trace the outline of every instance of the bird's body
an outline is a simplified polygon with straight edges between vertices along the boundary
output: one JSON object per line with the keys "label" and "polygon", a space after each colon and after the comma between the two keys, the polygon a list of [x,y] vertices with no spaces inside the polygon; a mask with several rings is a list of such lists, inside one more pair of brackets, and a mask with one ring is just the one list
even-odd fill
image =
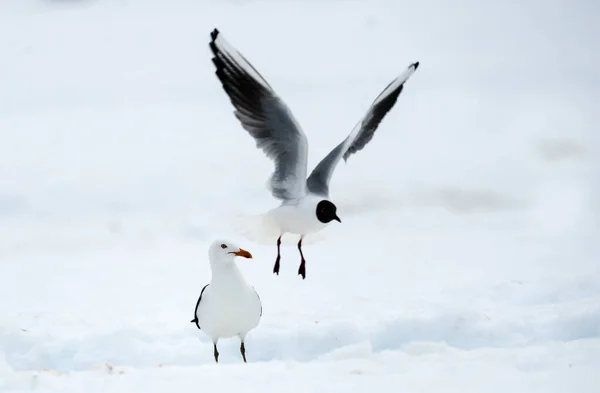
{"label": "bird's body", "polygon": [[218,361],[217,342],[222,338],[239,337],[241,341],[241,349],[244,360],[246,362],[244,341],[248,332],[257,327],[262,315],[262,307],[260,299],[254,287],[247,283],[233,260],[236,255],[251,258],[250,253],[226,241],[218,240],[212,244],[209,255],[211,265],[212,277],[210,283],[204,286],[196,304],[193,322],[202,331],[213,340],[215,360]]}
{"label": "bird's body", "polygon": [[284,202],[279,206],[267,212],[267,213],[275,224],[281,234],[289,233],[303,236],[308,234],[317,232],[325,228],[328,224],[320,221],[314,213],[318,204],[323,198],[310,193],[299,199]]}
{"label": "bird's body", "polygon": [[212,279],[210,284],[205,289],[195,314],[202,331],[215,341],[221,338],[229,338],[245,334],[258,326],[261,316],[261,303],[257,294],[253,287],[247,284],[242,277],[238,269],[234,265],[235,271],[227,272]]}
{"label": "bird's body", "polygon": [[364,148],[372,138],[381,121],[395,104],[406,82],[419,66],[418,62],[412,64],[383,90],[373,102],[367,112],[346,138],[324,157],[307,177],[308,140],[287,106],[263,77],[243,56],[224,39],[218,30],[214,29],[211,35],[210,48],[213,54],[212,60],[216,69],[216,75],[234,107],[234,113],[244,129],[255,139],[257,147],[275,162],[275,169],[270,179],[269,186],[272,195],[281,201],[281,205],[267,212],[265,221],[274,226],[278,235],[277,242],[278,253],[273,272],[278,274],[279,268],[281,236],[286,233],[300,235],[298,246],[301,256],[301,263],[298,272],[305,279],[305,261],[301,250],[303,236],[323,230],[332,220],[341,221],[337,214],[337,208],[329,199],[329,182],[338,163]]}

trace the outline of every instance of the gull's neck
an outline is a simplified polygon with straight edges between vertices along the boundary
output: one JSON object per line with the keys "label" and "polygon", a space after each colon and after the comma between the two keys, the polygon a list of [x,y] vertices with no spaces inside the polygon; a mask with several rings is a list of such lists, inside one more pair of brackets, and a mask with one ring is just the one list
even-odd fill
{"label": "gull's neck", "polygon": [[213,266],[212,271],[212,277],[211,284],[214,286],[236,286],[247,285],[239,269],[234,263],[233,263],[216,266]]}

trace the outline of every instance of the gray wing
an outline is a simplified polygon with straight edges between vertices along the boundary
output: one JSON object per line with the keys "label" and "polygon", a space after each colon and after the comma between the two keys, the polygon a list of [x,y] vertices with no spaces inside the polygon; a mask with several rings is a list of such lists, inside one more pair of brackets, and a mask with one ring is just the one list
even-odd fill
{"label": "gray wing", "polygon": [[376,130],[383,119],[395,104],[403,89],[405,83],[416,70],[420,64],[418,62],[412,64],[399,76],[392,81],[379,95],[374,101],[365,115],[357,124],[345,140],[333,149],[315,168],[307,179],[307,188],[309,192],[326,197],[329,195],[329,182],[334,171],[341,158],[345,161],[353,154],[363,149],[373,137]]}
{"label": "gray wing", "polygon": [[234,113],[243,127],[256,141],[256,146],[274,161],[275,167],[269,186],[273,197],[283,200],[298,199],[306,193],[306,183],[308,143],[305,135],[295,120],[290,110],[253,66],[235,49],[226,42],[218,30],[214,29],[211,34],[210,48],[214,56],[212,60],[216,68],[216,74],[235,109]]}
{"label": "gray wing", "polygon": [[194,315],[194,319],[189,322],[191,322],[196,324],[197,328],[201,330],[198,320],[197,316],[197,312],[199,305],[200,305],[203,293],[205,290],[210,284],[207,284],[202,288],[201,293],[197,301],[195,308]]}

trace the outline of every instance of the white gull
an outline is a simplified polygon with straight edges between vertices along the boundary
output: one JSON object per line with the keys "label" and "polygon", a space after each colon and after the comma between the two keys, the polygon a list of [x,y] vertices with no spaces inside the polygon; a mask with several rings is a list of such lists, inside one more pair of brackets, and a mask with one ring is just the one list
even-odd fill
{"label": "white gull", "polygon": [[245,338],[249,331],[257,327],[262,315],[262,307],[260,298],[254,288],[245,281],[234,260],[237,256],[247,258],[252,258],[251,254],[247,251],[226,240],[215,240],[209,249],[209,258],[212,275],[211,282],[203,287],[195,307],[194,318],[191,322],[212,339],[214,359],[218,362],[219,354],[217,346],[219,338],[227,338],[238,336],[241,342],[240,349],[244,362],[246,361]]}
{"label": "white gull", "polygon": [[277,255],[273,272],[279,275],[281,237],[286,233],[301,235],[297,245],[302,259],[297,273],[304,279],[306,275],[305,261],[302,250],[302,240],[306,235],[318,232],[334,220],[340,222],[336,205],[329,200],[329,183],[336,166],[342,158],[346,161],[351,155],[364,148],[372,138],[381,121],[395,104],[406,82],[419,66],[419,62],[412,63],[379,94],[363,117],[344,140],[338,145],[318,164],[307,179],[307,161],[308,143],[305,135],[286,104],[282,101],[267,82],[245,58],[225,40],[218,30],[214,29],[211,33],[210,49],[213,55],[212,60],[216,68],[216,75],[234,107],[234,113],[244,129],[255,139],[257,147],[274,161],[275,168],[268,184],[272,195],[282,202],[279,206],[267,212],[263,217],[269,221],[277,234]]}

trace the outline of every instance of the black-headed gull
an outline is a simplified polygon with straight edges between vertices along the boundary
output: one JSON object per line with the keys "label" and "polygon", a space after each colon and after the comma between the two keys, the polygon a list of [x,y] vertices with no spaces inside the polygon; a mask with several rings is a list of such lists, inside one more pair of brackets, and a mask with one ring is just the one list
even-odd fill
{"label": "black-headed gull", "polygon": [[333,172],[341,159],[347,160],[349,156],[364,148],[372,138],[381,121],[395,104],[406,82],[419,66],[419,62],[413,63],[387,86],[373,102],[367,112],[344,140],[338,145],[318,164],[307,179],[307,161],[308,143],[305,135],[287,106],[255,68],[214,29],[211,34],[210,48],[214,56],[212,60],[216,68],[216,74],[235,109],[234,113],[244,129],[256,140],[256,146],[274,161],[275,168],[270,180],[269,188],[273,196],[281,201],[280,205],[267,213],[280,234],[277,240],[277,256],[273,271],[278,275],[280,264],[280,248],[282,234],[289,233],[299,235],[298,248],[301,258],[298,274],[305,278],[305,261],[302,251],[302,240],[305,235],[319,231],[335,220],[341,223],[336,205],[329,200],[329,183]]}
{"label": "black-headed gull", "polygon": [[202,331],[212,339],[214,350],[214,359],[218,363],[219,354],[217,346],[219,338],[229,338],[237,335],[241,341],[240,350],[244,362],[246,362],[245,347],[245,339],[248,332],[257,327],[262,315],[262,307],[260,298],[254,287],[246,283],[235,263],[235,257],[253,258],[251,254],[247,251],[226,240],[215,240],[209,248],[209,258],[212,275],[210,283],[204,286],[197,301],[192,322]]}

